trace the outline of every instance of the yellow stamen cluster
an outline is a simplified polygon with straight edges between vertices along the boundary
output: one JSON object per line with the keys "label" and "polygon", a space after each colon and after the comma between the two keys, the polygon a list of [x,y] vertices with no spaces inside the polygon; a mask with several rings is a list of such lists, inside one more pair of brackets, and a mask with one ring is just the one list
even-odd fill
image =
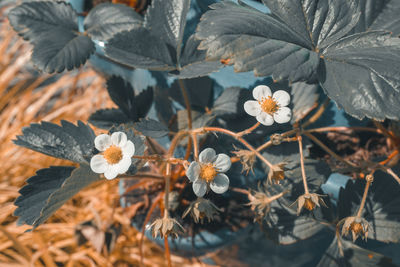
{"label": "yellow stamen cluster", "polygon": [[260,105],[262,110],[267,113],[271,115],[278,111],[279,107],[278,103],[270,96],[266,98],[263,98],[259,101],[258,101]]}
{"label": "yellow stamen cluster", "polygon": [[203,164],[201,167],[200,173],[200,177],[208,182],[210,182],[214,179],[217,174],[217,172],[214,166],[210,163],[208,164]]}
{"label": "yellow stamen cluster", "polygon": [[122,160],[123,154],[121,148],[113,145],[111,146],[105,150],[103,155],[106,160],[109,164],[115,164]]}
{"label": "yellow stamen cluster", "polygon": [[306,198],[304,203],[304,207],[308,210],[310,211],[314,209],[316,205],[310,198]]}
{"label": "yellow stamen cluster", "polygon": [[365,233],[363,226],[360,224],[362,223],[352,222],[350,226],[351,231],[355,233],[356,234],[361,234],[361,235]]}

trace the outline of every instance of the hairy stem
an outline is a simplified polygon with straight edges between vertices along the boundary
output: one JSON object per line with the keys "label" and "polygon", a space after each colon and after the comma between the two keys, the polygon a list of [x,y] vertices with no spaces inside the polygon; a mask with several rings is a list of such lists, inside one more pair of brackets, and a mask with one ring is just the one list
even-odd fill
{"label": "hairy stem", "polygon": [[[360,206],[356,215],[356,217],[361,217],[362,212],[365,205],[366,200],[368,193],[369,188],[371,183],[372,183],[373,179],[373,178],[372,174],[368,174],[366,178],[366,183],[363,195]],[[369,177],[370,175],[370,179]]]}
{"label": "hairy stem", "polygon": [[302,136],[298,135],[297,134],[297,138],[299,146],[300,157],[301,171],[303,182],[305,193],[305,194],[309,194],[309,191],[306,176],[304,164],[304,158],[302,144]]}
{"label": "hairy stem", "polygon": [[184,80],[178,79],[178,81],[184,100],[187,111],[188,121],[188,127],[190,131],[192,128],[192,118],[191,107],[189,97],[183,81]]}
{"label": "hairy stem", "polygon": [[199,151],[197,138],[197,134],[194,132],[192,133],[191,134],[191,135],[193,143],[194,153],[194,157],[197,162],[198,159]]}
{"label": "hairy stem", "polygon": [[374,128],[366,127],[320,127],[322,128],[317,128],[304,130],[304,132],[310,132],[308,133],[317,132],[325,132],[334,131],[338,132],[345,131],[364,131],[369,132],[378,133],[382,134],[382,131],[378,129]]}
{"label": "hairy stem", "polygon": [[260,122],[258,122],[251,127],[238,133],[236,134],[241,137],[248,134],[252,132],[260,126]]}

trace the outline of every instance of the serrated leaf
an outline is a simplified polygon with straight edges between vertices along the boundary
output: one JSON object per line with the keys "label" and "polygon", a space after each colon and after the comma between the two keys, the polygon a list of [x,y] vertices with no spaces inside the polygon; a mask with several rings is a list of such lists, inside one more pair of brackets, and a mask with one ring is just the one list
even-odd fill
{"label": "serrated leaf", "polygon": [[94,182],[100,180],[100,176],[91,171],[90,167],[85,164],[78,168],[60,166],[39,170],[36,175],[27,180],[28,184],[22,188],[19,192],[21,194],[14,203],[18,207],[14,213],[15,216],[19,216],[18,223],[32,225],[34,229],[45,221],[67,201],[84,188]]}
{"label": "serrated leaf", "polygon": [[340,267],[344,266],[349,267],[368,266],[372,267],[379,266],[395,266],[390,259],[381,254],[362,248],[356,245],[351,242],[346,240],[342,240],[343,257],[341,254],[338,246],[338,242],[336,236],[323,256],[317,266],[320,267]]}
{"label": "serrated leaf", "polygon": [[202,40],[200,49],[207,49],[207,59],[216,60],[223,59],[234,65],[236,71],[247,71],[254,70],[257,76],[272,76],[274,80],[288,79],[293,82],[300,81],[310,81],[315,80],[319,60],[318,51],[346,34],[357,23],[359,16],[354,1],[341,0],[309,1],[286,0],[274,1],[264,0],[273,13],[273,17],[253,9],[245,8],[229,1],[224,1],[211,6],[212,10],[205,13],[197,28],[196,37]]}
{"label": "serrated leaf", "polygon": [[117,125],[129,122],[130,119],[128,118],[122,110],[118,109],[101,109],[94,112],[96,113],[91,114],[88,120],[89,122],[90,123],[96,127],[103,129],[109,129],[114,126]]}
{"label": "serrated leaf", "polygon": [[199,50],[198,47],[200,43],[200,40],[197,40],[194,35],[191,35],[187,41],[184,47],[182,54],[180,58],[180,65],[178,68],[179,73],[175,75],[181,79],[185,79],[205,76],[206,75],[212,72],[218,71],[223,65],[218,61],[206,61],[206,52],[203,50]]}
{"label": "serrated leaf", "polygon": [[243,106],[246,99],[248,95],[248,91],[238,87],[230,87],[225,89],[219,97],[215,100],[214,105],[212,109],[212,113],[218,116],[230,116],[234,115],[243,114]]}
{"label": "serrated leaf", "polygon": [[291,94],[292,98],[291,101],[293,104],[292,113],[292,117],[291,122],[292,124],[302,119],[314,108],[315,108],[318,101],[319,95],[318,90],[319,86],[316,84],[308,84],[304,82],[298,82],[292,84],[291,89]]}
{"label": "serrated leaf", "polygon": [[400,2],[396,0],[389,0],[382,1],[374,0],[370,0],[374,4],[383,6],[383,9],[379,10],[379,14],[372,23],[369,28],[371,30],[384,30],[392,32],[392,35],[396,36],[400,36],[400,19],[399,15],[400,9]]}
{"label": "serrated leaf", "polygon": [[[368,195],[362,215],[370,224],[372,228],[368,235],[368,239],[375,239],[384,242],[399,242],[400,238],[400,205],[399,184],[389,175],[380,171],[379,171],[374,174],[374,180],[371,186],[370,186]],[[355,215],[361,202],[365,186],[365,181],[359,179],[354,182],[350,180],[347,183],[345,189],[341,188],[339,194],[338,211],[339,219]]]}
{"label": "serrated leaf", "polygon": [[23,135],[19,135],[14,142],[17,145],[22,146],[41,153],[58,158],[65,159],[80,163],[87,163],[92,155],[94,144],[95,135],[92,129],[87,125],[78,120],[77,126],[67,121],[61,121],[61,126],[47,122],[41,122],[41,124],[34,123],[29,126],[22,129]]}
{"label": "serrated leaf", "polygon": [[[391,0],[359,0],[359,4],[361,12],[360,20],[359,21],[355,27],[354,26],[353,32],[362,32],[367,31],[381,13],[383,9],[387,4]],[[383,29],[378,29],[381,30],[385,30]]]}
{"label": "serrated leaf", "polygon": [[151,32],[144,28],[139,28],[126,32],[122,32],[117,34],[107,43],[105,52],[108,56],[117,61],[132,67],[163,71],[167,71],[174,70],[176,67],[173,59],[170,54],[168,46],[158,37],[151,34]]}
{"label": "serrated leaf", "polygon": [[10,11],[8,16],[9,20],[15,31],[19,33],[25,40],[29,40],[34,46],[32,57],[34,63],[39,69],[50,73],[57,72],[61,72],[66,69],[71,70],[78,67],[84,63],[95,50],[94,44],[88,36],[79,33],[77,15],[70,5],[63,2],[40,1],[38,2],[29,2],[21,4]]}
{"label": "serrated leaf", "polygon": [[150,30],[153,35],[163,37],[163,41],[170,45],[177,51],[177,55],[180,55],[181,48],[184,30],[186,23],[186,19],[188,11],[190,7],[190,0],[175,0],[171,1],[159,0],[153,0],[147,11],[145,18],[145,27]]}
{"label": "serrated leaf", "polygon": [[168,135],[169,131],[167,127],[159,122],[151,119],[144,119],[134,124],[134,128],[145,136],[151,137],[154,138],[160,138],[164,136]]}
{"label": "serrated leaf", "polygon": [[103,3],[96,6],[91,10],[87,16],[84,21],[84,27],[89,35],[96,40],[100,40],[104,41],[108,39],[117,33],[135,28],[137,28],[141,26],[143,22],[143,18],[132,8],[126,5],[120,4]]}
{"label": "serrated leaf", "polygon": [[396,38],[391,38],[390,34],[383,32],[367,32],[365,33],[355,34],[337,41],[325,49],[322,53],[324,60],[320,67],[318,75],[321,84],[328,96],[332,99],[349,114],[360,119],[367,117],[379,120],[384,120],[385,118],[400,119],[400,79],[398,75],[400,72],[400,39]]}

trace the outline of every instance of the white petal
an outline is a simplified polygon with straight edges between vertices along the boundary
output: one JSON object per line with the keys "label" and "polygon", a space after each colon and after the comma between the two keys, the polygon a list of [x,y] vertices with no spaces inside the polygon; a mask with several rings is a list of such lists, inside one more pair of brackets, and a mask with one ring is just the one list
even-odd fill
{"label": "white petal", "polygon": [[107,162],[102,155],[96,155],[92,157],[90,162],[90,166],[93,172],[98,173],[103,173],[107,170],[108,166],[108,164]]}
{"label": "white petal", "polygon": [[281,107],[273,116],[275,121],[278,123],[286,123],[290,121],[291,117],[291,112],[290,108],[286,107]]}
{"label": "white petal", "polygon": [[272,95],[271,91],[269,87],[265,85],[259,85],[253,89],[253,95],[254,99],[259,100],[263,99],[261,98],[266,98]]}
{"label": "white petal", "polygon": [[219,174],[218,174],[210,184],[210,186],[211,190],[218,194],[222,194],[224,193],[228,190],[229,186],[229,179],[227,175],[221,173]]}
{"label": "white petal", "polygon": [[211,163],[215,160],[216,154],[215,150],[211,148],[205,148],[199,155],[199,161],[202,163]]}
{"label": "white petal", "polygon": [[287,106],[290,102],[290,96],[288,92],[281,90],[277,90],[273,95],[273,97],[280,107],[282,107]]}
{"label": "white petal", "polygon": [[260,114],[261,112],[261,107],[258,101],[251,100],[244,102],[244,109],[246,113],[252,116],[256,116]]}
{"label": "white petal", "polygon": [[199,163],[194,161],[190,164],[190,165],[187,171],[186,170],[186,175],[191,182],[193,182],[199,177],[201,168]]}
{"label": "white petal", "polygon": [[113,179],[119,174],[118,171],[118,164],[113,164],[115,165],[109,165],[108,168],[104,174],[105,178],[109,180]]}
{"label": "white petal", "polygon": [[132,162],[132,161],[131,157],[123,157],[121,161],[117,164],[115,165],[118,165],[118,173],[121,174],[126,173],[130,167]]}
{"label": "white petal", "polygon": [[225,172],[229,170],[231,166],[231,160],[229,156],[225,154],[218,154],[214,162],[214,165],[217,171],[220,172]]}
{"label": "white petal", "polygon": [[194,193],[199,197],[203,197],[205,194],[207,190],[207,183],[202,179],[197,179],[193,182],[192,186]]}
{"label": "white petal", "polygon": [[94,141],[96,149],[100,151],[103,151],[107,149],[111,144],[111,139],[109,135],[105,134],[100,134],[102,135],[97,136]]}
{"label": "white petal", "polygon": [[135,147],[132,141],[128,140],[125,145],[121,148],[122,150],[122,154],[123,152],[124,157],[132,157],[134,155],[135,151]]}
{"label": "white petal", "polygon": [[121,132],[114,132],[111,136],[111,138],[112,144],[120,147],[124,147],[125,146],[127,141],[127,137],[125,133]]}
{"label": "white petal", "polygon": [[257,116],[256,117],[257,121],[266,126],[269,126],[273,124],[274,122],[274,120],[272,116],[267,113],[263,112],[262,112]]}

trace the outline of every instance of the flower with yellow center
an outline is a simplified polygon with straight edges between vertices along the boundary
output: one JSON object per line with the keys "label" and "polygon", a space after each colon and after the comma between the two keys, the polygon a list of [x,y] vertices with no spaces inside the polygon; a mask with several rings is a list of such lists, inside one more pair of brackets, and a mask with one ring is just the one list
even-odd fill
{"label": "flower with yellow center", "polygon": [[231,162],[230,157],[225,154],[216,154],[215,150],[211,148],[205,148],[199,155],[199,162],[196,161],[192,162],[186,172],[187,176],[192,183],[192,187],[195,194],[199,197],[203,197],[207,191],[208,187],[214,192],[218,194],[221,194],[227,191],[229,186],[229,177],[223,173],[229,170],[231,166]]}
{"label": "flower with yellow center", "polygon": [[135,147],[132,141],[127,140],[126,134],[122,132],[114,132],[111,136],[104,134],[100,135],[95,138],[95,145],[96,149],[103,153],[101,153],[92,157],[90,164],[92,171],[96,173],[104,173],[105,179],[114,179],[118,174],[122,174],[127,172],[132,162],[131,158],[134,154],[135,150]]}
{"label": "flower with yellow center", "polygon": [[290,121],[291,117],[291,110],[287,106],[290,102],[290,95],[286,91],[280,90],[277,91],[273,94],[268,86],[264,85],[259,85],[253,89],[253,96],[255,100],[250,100],[245,102],[244,107],[245,111],[250,115],[256,117],[257,121],[264,125],[268,126],[272,125],[274,121],[278,123],[286,123]]}

